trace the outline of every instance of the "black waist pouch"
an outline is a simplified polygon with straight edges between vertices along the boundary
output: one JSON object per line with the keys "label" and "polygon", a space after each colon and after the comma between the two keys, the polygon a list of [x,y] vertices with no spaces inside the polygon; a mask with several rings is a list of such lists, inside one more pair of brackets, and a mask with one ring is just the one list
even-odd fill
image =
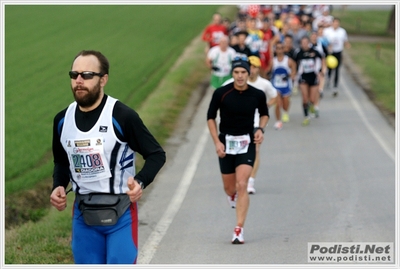
{"label": "black waist pouch", "polygon": [[86,195],[77,194],[76,197],[79,208],[83,216],[84,222],[88,225],[93,225],[108,226],[116,224],[118,220],[125,212],[131,203],[128,195],[124,194],[116,194],[96,193],[84,194]]}

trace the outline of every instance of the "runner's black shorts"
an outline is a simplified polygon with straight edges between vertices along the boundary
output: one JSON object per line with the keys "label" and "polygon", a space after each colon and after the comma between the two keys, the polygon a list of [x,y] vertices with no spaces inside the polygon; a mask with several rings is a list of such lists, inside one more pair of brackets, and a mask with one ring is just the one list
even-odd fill
{"label": "runner's black shorts", "polygon": [[302,73],[299,79],[299,84],[304,83],[308,84],[310,86],[318,85],[319,83],[318,76],[314,73],[304,73],[303,75]]}
{"label": "runner's black shorts", "polygon": [[[234,155],[228,154],[226,154],[224,158],[219,158],[218,157],[219,161],[220,170],[222,174],[230,174],[235,173],[235,171],[236,167],[242,164],[246,164],[251,166],[253,167],[255,159],[256,151],[256,146],[252,138],[251,141],[249,145],[247,153]],[[225,145],[225,135],[220,133],[219,137],[220,141]]]}

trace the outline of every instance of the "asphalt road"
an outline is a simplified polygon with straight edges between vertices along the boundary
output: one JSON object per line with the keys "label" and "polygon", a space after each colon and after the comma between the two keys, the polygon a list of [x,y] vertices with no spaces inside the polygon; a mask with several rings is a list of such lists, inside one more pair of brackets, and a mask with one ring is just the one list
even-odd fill
{"label": "asphalt road", "polygon": [[235,210],[229,207],[222,186],[216,154],[206,126],[206,113],[212,90],[207,91],[192,119],[182,118],[191,122],[190,128],[171,138],[166,165],[153,184],[146,191],[146,201],[139,207],[139,253],[138,264],[247,264],[251,265],[292,264],[307,265],[307,242],[395,242],[395,130],[370,101],[361,88],[354,82],[343,68],[338,97],[334,98],[329,90],[325,90],[325,95],[320,104],[320,117],[313,119],[308,127],[301,126],[302,115],[300,94],[293,95],[289,121],[280,132],[273,129],[274,113],[265,133],[266,138],[261,148],[261,164],[256,180],[256,194],[251,196],[251,203],[244,229],[245,245],[232,245],[230,241],[235,223]]}

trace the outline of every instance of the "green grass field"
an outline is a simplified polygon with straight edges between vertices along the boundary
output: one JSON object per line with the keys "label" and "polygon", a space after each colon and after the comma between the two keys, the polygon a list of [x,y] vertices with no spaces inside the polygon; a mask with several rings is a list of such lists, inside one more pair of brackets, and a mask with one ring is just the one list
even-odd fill
{"label": "green grass field", "polygon": [[102,51],[110,60],[110,78],[105,92],[118,98],[137,110],[140,105],[159,83],[188,43],[208,24],[216,6],[203,6],[110,5],[87,6],[63,5],[33,5],[29,6],[7,5],[5,9],[5,64],[6,68],[5,95],[5,135],[6,139],[5,164],[6,194],[29,188],[42,179],[51,176],[52,166],[51,143],[53,118],[57,112],[66,107],[73,99],[70,89],[68,73],[74,56],[82,49],[94,49]]}

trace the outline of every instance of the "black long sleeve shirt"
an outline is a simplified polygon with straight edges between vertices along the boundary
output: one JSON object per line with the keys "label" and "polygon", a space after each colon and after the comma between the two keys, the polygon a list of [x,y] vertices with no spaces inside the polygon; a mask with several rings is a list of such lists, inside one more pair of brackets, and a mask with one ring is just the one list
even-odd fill
{"label": "black long sleeve shirt", "polygon": [[260,117],[269,115],[266,98],[266,94],[262,91],[248,84],[248,89],[243,91],[239,91],[234,88],[234,83],[232,82],[215,90],[212,97],[207,113],[207,120],[216,118],[218,110],[220,110],[220,132],[225,134],[236,135],[240,135],[248,133],[253,134],[254,128],[254,115],[257,108],[260,115]]}

